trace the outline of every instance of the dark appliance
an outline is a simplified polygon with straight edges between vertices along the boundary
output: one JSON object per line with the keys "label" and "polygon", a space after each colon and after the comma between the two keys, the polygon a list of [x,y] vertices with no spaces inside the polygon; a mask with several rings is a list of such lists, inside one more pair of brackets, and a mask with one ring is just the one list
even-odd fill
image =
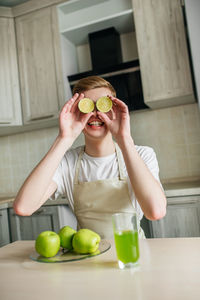
{"label": "dark appliance", "polygon": [[141,79],[139,64],[139,59],[131,61],[122,63],[111,67],[105,66],[100,70],[93,70],[72,75],[68,76],[68,78],[72,91],[73,87],[78,80],[85,77],[95,75],[102,77],[107,80],[112,84],[116,91],[117,97],[126,103],[130,111],[138,110],[148,108],[148,107],[144,102],[142,86]]}
{"label": "dark appliance", "polygon": [[144,103],[142,85],[141,81],[140,70],[136,70],[133,72],[129,72],[111,76],[105,77],[104,78],[110,82],[115,89],[116,90],[117,98],[120,99],[128,105],[129,111],[138,110],[148,108],[148,106]]}
{"label": "dark appliance", "polygon": [[108,67],[111,66],[117,65],[121,63],[122,63],[122,53],[121,49],[120,36],[116,29],[113,27],[111,27],[106,29],[90,33],[88,36],[89,38],[89,42],[92,64],[93,70],[100,70],[106,66]]}

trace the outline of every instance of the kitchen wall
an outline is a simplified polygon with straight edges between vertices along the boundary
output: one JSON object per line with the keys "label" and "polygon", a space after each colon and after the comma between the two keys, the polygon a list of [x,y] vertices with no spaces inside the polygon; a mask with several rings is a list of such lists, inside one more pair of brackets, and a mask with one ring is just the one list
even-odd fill
{"label": "kitchen wall", "polygon": [[[156,110],[148,110],[136,112],[131,112],[131,127],[132,135],[137,145],[145,145],[153,147],[157,155],[160,168],[160,177],[163,182],[173,179],[179,180],[181,178],[196,177],[200,177],[200,115],[197,104],[189,104],[180,106]],[[0,197],[10,195],[15,195],[20,186],[29,173],[45,154],[55,139],[59,129],[57,127],[19,134],[0,138]],[[74,146],[84,143],[83,136],[81,136]]]}

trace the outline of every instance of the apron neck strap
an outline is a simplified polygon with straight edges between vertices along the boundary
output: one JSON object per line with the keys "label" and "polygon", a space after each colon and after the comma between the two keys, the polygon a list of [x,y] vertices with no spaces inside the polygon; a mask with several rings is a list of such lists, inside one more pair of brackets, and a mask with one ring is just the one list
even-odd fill
{"label": "apron neck strap", "polygon": [[78,156],[78,160],[77,162],[75,171],[74,184],[77,184],[78,182],[79,173],[81,161],[84,153],[84,148],[86,147],[82,146]]}
{"label": "apron neck strap", "polygon": [[123,162],[122,157],[122,153],[121,155],[120,149],[117,143],[115,141],[115,146],[118,163],[119,175],[120,180],[122,180],[126,179],[126,177],[124,173]]}
{"label": "apron neck strap", "polygon": [[[126,177],[123,170],[123,166],[122,155],[119,148],[118,144],[115,142],[114,141],[116,153],[118,162],[119,176],[120,180],[122,180],[126,179]],[[81,162],[84,152],[85,147],[83,146],[82,146],[78,156],[78,160],[76,165],[74,181],[74,184],[77,184],[79,182],[78,177],[79,177],[79,173]]]}

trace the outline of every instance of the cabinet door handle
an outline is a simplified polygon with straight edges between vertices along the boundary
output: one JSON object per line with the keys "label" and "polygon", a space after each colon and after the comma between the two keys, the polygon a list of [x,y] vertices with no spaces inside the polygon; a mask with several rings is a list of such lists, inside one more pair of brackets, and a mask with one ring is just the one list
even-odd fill
{"label": "cabinet door handle", "polygon": [[39,117],[31,118],[31,121],[39,121],[45,119],[52,118],[56,115],[52,114],[51,115],[43,116],[44,117]]}

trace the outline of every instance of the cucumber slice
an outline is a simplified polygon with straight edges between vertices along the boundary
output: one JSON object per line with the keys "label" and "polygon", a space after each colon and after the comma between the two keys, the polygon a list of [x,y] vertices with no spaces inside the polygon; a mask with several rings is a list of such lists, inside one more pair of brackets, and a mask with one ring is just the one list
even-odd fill
{"label": "cucumber slice", "polygon": [[93,111],[95,106],[93,100],[92,100],[89,98],[84,98],[80,100],[78,104],[78,106],[79,110],[83,113],[89,113]]}
{"label": "cucumber slice", "polygon": [[96,105],[97,109],[101,112],[104,112],[105,113],[111,110],[112,106],[112,101],[109,97],[103,96],[105,97],[101,97],[97,100]]}

